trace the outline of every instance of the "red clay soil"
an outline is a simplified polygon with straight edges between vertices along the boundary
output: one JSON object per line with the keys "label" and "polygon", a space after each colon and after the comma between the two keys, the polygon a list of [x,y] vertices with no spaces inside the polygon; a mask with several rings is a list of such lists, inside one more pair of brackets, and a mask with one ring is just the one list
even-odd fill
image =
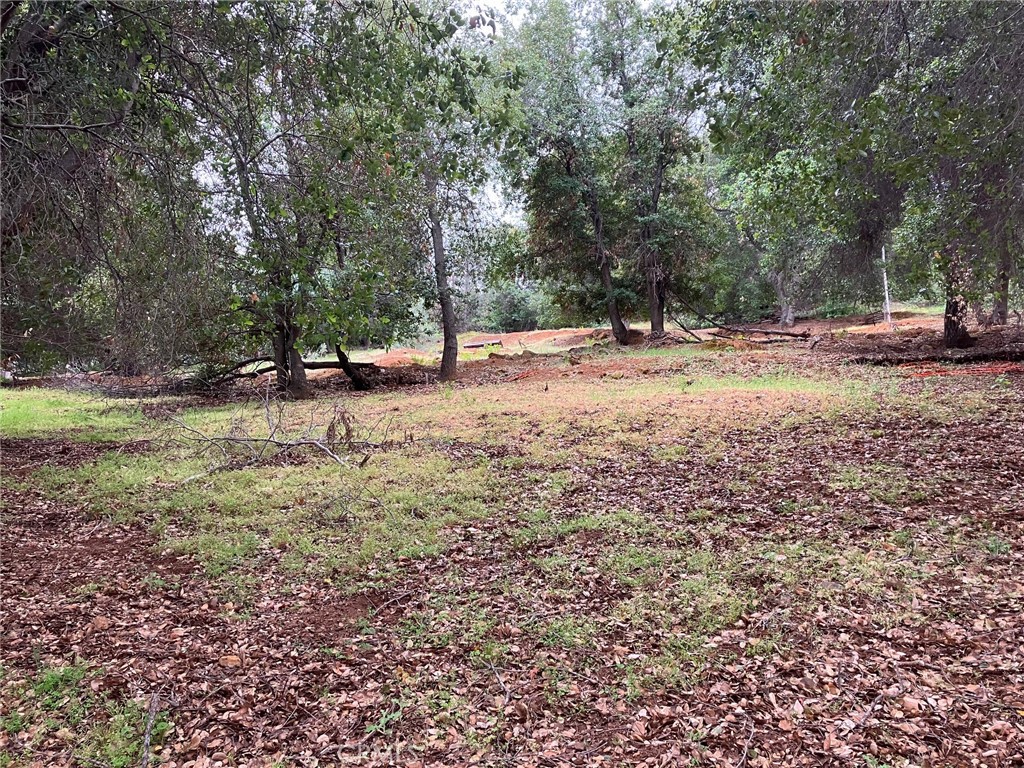
{"label": "red clay soil", "polygon": [[[567,347],[584,343],[595,334],[595,330],[587,328],[569,328],[564,329],[506,333],[488,333],[476,332],[459,334],[460,350],[467,344],[489,341],[500,342],[504,353],[515,353],[531,345],[550,344]],[[422,349],[408,348],[395,348],[371,360],[380,367],[390,367],[413,364],[418,360],[422,360],[435,354]]]}

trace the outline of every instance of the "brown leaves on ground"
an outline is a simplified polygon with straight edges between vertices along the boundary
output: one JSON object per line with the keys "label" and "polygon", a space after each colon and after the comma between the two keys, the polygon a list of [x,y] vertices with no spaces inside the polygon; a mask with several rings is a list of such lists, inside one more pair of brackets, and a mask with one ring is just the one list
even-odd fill
{"label": "brown leaves on ground", "polygon": [[[40,671],[84,663],[89,672],[78,685],[114,699],[146,701],[156,691],[172,727],[155,747],[162,766],[382,765],[1010,766],[1024,762],[1024,390],[1023,377],[1010,373],[1006,387],[983,377],[898,384],[903,397],[956,398],[982,389],[992,409],[940,419],[911,415],[883,403],[869,412],[750,428],[724,427],[712,447],[703,432],[673,433],[660,414],[638,428],[669,448],[563,462],[502,464],[522,446],[448,444],[453,463],[490,460],[510,491],[485,517],[450,527],[445,551],[435,558],[373,564],[358,594],[283,572],[269,547],[253,593],[239,606],[190,559],[162,551],[148,531],[95,519],[32,488],[29,472],[40,464],[89,462],[111,446],[5,440],[2,542],[3,718],[40,706],[31,684]],[[5,718],[0,753],[26,765],[83,765],[73,737],[85,724],[25,732]],[[552,454],[572,456],[582,441],[600,441],[582,422],[553,439]]]}

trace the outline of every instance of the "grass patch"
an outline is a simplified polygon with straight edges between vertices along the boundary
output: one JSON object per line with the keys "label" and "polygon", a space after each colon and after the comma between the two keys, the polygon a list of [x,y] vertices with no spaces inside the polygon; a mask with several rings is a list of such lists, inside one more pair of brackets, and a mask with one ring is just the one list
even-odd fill
{"label": "grass patch", "polygon": [[[140,702],[129,700],[117,700],[93,692],[89,684],[92,673],[83,664],[65,667],[45,668],[27,678],[4,681],[3,696],[8,713],[0,721],[0,727],[8,736],[8,764],[17,764],[22,758],[31,759],[34,745],[50,739],[57,739],[65,743],[77,762],[123,768],[139,764],[142,756],[142,743],[148,708]],[[157,750],[173,727],[165,713],[158,713],[152,728],[151,749]]]}
{"label": "grass patch", "polygon": [[540,628],[538,632],[540,645],[551,647],[569,649],[589,644],[597,633],[597,626],[592,622],[585,619],[569,616],[551,620]]}
{"label": "grass patch", "polygon": [[142,418],[141,412],[136,406],[123,401],[111,401],[88,395],[52,389],[23,387],[14,389],[0,389],[0,433],[9,438],[38,438],[52,436],[58,433],[66,439],[85,441],[111,441],[125,439],[127,435],[140,426]]}
{"label": "grass patch", "polygon": [[610,534],[614,533],[626,536],[641,536],[650,529],[650,524],[637,514],[622,510],[608,513],[590,514],[567,518],[553,518],[547,511],[536,510],[519,516],[528,524],[512,532],[512,545],[520,549],[529,547],[544,541],[562,539],[590,532]]}
{"label": "grass patch", "polygon": [[933,496],[935,492],[931,485],[918,478],[912,478],[904,468],[895,465],[875,462],[867,465],[840,465],[834,470],[830,487],[838,491],[862,491],[875,501],[888,504],[906,502],[923,503]]}
{"label": "grass patch", "polygon": [[144,520],[173,550],[196,556],[211,577],[220,577],[235,569],[255,566],[273,551],[283,552],[283,567],[294,572],[312,570],[325,575],[352,575],[376,559],[387,561],[435,556],[445,549],[445,527],[484,516],[489,502],[501,498],[502,489],[484,456],[456,460],[426,445],[410,445],[374,455],[365,466],[341,466],[313,456],[302,463],[233,469],[204,474],[210,464],[180,449],[134,455],[110,452],[94,463],[75,468],[42,468],[30,480],[54,497],[86,504],[94,513],[117,521]]}

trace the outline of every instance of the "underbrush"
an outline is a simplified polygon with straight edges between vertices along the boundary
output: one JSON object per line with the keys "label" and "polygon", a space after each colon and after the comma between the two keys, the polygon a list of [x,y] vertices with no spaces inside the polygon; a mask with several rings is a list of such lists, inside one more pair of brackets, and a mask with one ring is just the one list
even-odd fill
{"label": "underbrush", "polygon": [[66,754],[79,764],[102,765],[111,768],[127,768],[141,764],[145,730],[150,729],[150,751],[157,750],[174,728],[166,713],[155,711],[151,721],[149,704],[138,701],[118,699],[108,694],[95,692],[92,686],[99,678],[101,671],[79,665],[62,667],[42,667],[33,674],[23,677],[7,673],[0,679],[4,709],[0,721],[0,729],[6,736],[6,747],[0,751],[0,766],[34,765],[33,746],[55,737],[66,745]]}

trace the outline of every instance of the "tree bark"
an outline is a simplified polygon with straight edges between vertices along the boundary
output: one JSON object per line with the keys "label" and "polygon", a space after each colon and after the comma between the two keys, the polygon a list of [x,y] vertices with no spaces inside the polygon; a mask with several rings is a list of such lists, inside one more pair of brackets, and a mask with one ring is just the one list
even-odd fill
{"label": "tree bark", "polygon": [[295,345],[297,338],[297,329],[292,325],[289,335],[289,347],[288,351],[289,365],[287,393],[291,398],[302,399],[309,397],[310,393],[304,364],[300,354]]}
{"label": "tree bark", "polygon": [[656,251],[646,244],[645,268],[649,309],[652,336],[662,336],[665,332],[665,310],[666,288],[662,265]]}
{"label": "tree bark", "polygon": [[[287,347],[287,330],[280,321],[275,323],[274,332],[272,340],[273,360],[276,373],[276,388],[282,393],[287,390],[289,378],[288,372],[289,358]],[[283,311],[279,306],[278,310],[279,314]]]}
{"label": "tree bark", "polygon": [[434,264],[435,277],[441,311],[443,339],[443,347],[440,373],[439,377],[441,381],[449,381],[455,377],[457,365],[458,343],[456,328],[456,320],[448,276],[442,224],[436,201],[436,181],[430,184],[430,201],[428,209]]}
{"label": "tree bark", "polygon": [[768,272],[768,280],[776,292],[779,310],[779,323],[784,327],[792,327],[795,323],[795,308],[791,295],[791,287],[788,282],[785,268],[780,270]]}
{"label": "tree bark", "polygon": [[310,395],[304,364],[296,345],[299,335],[298,329],[292,320],[291,309],[286,301],[282,301],[275,305],[275,317],[274,334],[272,339],[274,368],[276,372],[276,386],[279,392],[296,399],[304,399]]}
{"label": "tree bark", "polygon": [[1008,225],[1004,225],[1001,238],[999,258],[993,292],[993,307],[990,319],[991,325],[1006,325],[1008,321],[1010,275],[1012,266],[1009,229]]}
{"label": "tree bark", "polygon": [[338,344],[335,344],[335,351],[340,365],[342,369],[352,382],[354,389],[358,391],[367,391],[373,387],[369,382],[356,367],[354,367],[345,353]]}
{"label": "tree bark", "polygon": [[603,217],[592,180],[588,180],[586,187],[587,204],[594,230],[596,255],[599,263],[601,280],[606,296],[606,304],[613,335],[619,344],[625,346],[629,344],[628,331],[622,319],[614,293],[614,287],[610,263],[604,242],[603,223]]}
{"label": "tree bark", "polygon": [[974,342],[967,329],[966,324],[968,309],[967,303],[961,295],[954,295],[950,290],[946,300],[944,320],[944,347],[949,348],[967,348],[973,346]]}

